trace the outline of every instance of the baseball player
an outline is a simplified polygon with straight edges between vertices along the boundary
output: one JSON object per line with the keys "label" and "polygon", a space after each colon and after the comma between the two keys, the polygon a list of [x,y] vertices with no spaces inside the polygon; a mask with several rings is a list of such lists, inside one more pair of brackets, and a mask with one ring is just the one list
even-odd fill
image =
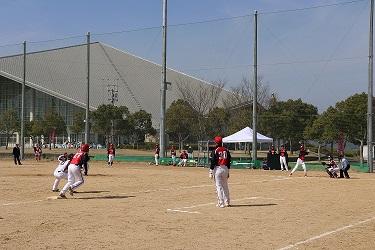
{"label": "baseball player", "polygon": [[331,155],[328,156],[328,162],[329,160],[328,164],[324,164],[326,167],[326,171],[331,178],[338,178],[337,172],[338,173],[340,169],[339,168]]}
{"label": "baseball player", "polygon": [[58,159],[59,163],[58,165],[54,171],[54,176],[56,177],[52,187],[52,192],[57,192],[59,191],[58,186],[62,178],[63,179],[68,179],[68,165],[70,164],[70,160],[72,159],[74,155],[72,154],[71,153],[68,157],[67,153],[64,154],[59,156]]}
{"label": "baseball player", "polygon": [[159,162],[160,155],[159,157],[160,149],[159,144],[156,144],[155,147],[155,152],[154,156],[155,160],[155,165],[158,166]]}
{"label": "baseball player", "polygon": [[218,202],[217,207],[223,208],[230,205],[230,200],[228,184],[229,172],[231,160],[231,156],[229,150],[222,145],[222,137],[216,136],[214,140],[216,144],[215,149],[211,153],[211,164],[209,172],[209,176],[211,179],[214,178],[216,187]]}
{"label": "baseball player", "polygon": [[303,144],[301,144],[300,147],[300,151],[299,156],[298,158],[295,166],[289,175],[290,177],[296,171],[299,165],[301,165],[304,171],[304,177],[307,177],[307,173],[306,166],[304,162],[305,160],[305,156],[308,155],[309,152],[305,150],[305,148]]}
{"label": "baseball player", "polygon": [[184,149],[180,154],[180,160],[178,164],[178,166],[182,166],[185,167],[187,163],[188,155],[188,154]]}
{"label": "baseball player", "polygon": [[108,162],[108,167],[112,167],[114,158],[115,156],[115,148],[113,144],[111,143],[110,143],[107,150]]}
{"label": "baseball player", "polygon": [[84,180],[82,175],[81,168],[83,165],[89,161],[88,153],[89,151],[89,144],[82,144],[80,149],[73,157],[68,167],[68,181],[61,191],[58,198],[62,199],[66,199],[65,193],[69,190],[70,195],[73,196],[73,191],[83,184]]}
{"label": "baseball player", "polygon": [[281,145],[280,152],[279,150],[279,155],[280,161],[281,171],[284,171],[284,167],[287,172],[288,170],[288,155],[286,150],[285,149],[284,145]]}
{"label": "baseball player", "polygon": [[172,162],[173,166],[176,166],[176,151],[174,145],[172,145],[171,150],[171,154]]}

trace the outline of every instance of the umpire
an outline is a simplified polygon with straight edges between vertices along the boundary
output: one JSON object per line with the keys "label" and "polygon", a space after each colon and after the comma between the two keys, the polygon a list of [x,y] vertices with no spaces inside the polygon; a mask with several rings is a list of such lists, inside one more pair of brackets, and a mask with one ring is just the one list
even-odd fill
{"label": "umpire", "polygon": [[344,178],[345,175],[345,178],[350,178],[348,172],[348,171],[350,168],[350,164],[348,160],[342,155],[339,155],[339,162],[341,163],[340,166],[340,177],[338,178]]}

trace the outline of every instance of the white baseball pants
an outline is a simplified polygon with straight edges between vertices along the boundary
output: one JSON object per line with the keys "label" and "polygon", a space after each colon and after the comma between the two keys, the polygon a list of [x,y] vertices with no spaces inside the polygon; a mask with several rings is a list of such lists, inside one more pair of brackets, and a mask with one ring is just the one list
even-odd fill
{"label": "white baseball pants", "polygon": [[299,158],[298,157],[296,164],[291,173],[291,174],[295,172],[297,169],[299,165],[301,165],[304,171],[304,175],[306,175],[306,166],[304,162],[304,161]]}
{"label": "white baseball pants", "polygon": [[53,185],[52,190],[57,190],[59,184],[62,179],[68,179],[68,174],[66,172],[59,170],[55,170],[54,173],[54,175],[56,178]]}
{"label": "white baseball pants", "polygon": [[74,164],[70,164],[68,167],[68,181],[61,191],[62,195],[63,193],[64,195],[69,188],[70,187],[74,190],[76,189],[84,183],[84,181],[81,170],[80,166],[78,166]]}
{"label": "white baseball pants", "polygon": [[155,165],[158,165],[159,163],[159,155],[157,154],[155,154],[154,158],[155,156]]}
{"label": "white baseball pants", "polygon": [[108,162],[111,166],[113,164],[114,156],[113,154],[109,154],[108,157]]}
{"label": "white baseball pants", "polygon": [[286,161],[286,157],[284,156],[280,156],[280,162],[281,170],[284,170],[284,167],[286,171],[288,171],[288,167]]}
{"label": "white baseball pants", "polygon": [[228,175],[229,171],[227,167],[228,166],[221,165],[223,166],[217,166],[215,167],[213,172],[215,179],[216,188],[218,199],[218,205],[221,205],[230,204],[229,190],[228,183]]}

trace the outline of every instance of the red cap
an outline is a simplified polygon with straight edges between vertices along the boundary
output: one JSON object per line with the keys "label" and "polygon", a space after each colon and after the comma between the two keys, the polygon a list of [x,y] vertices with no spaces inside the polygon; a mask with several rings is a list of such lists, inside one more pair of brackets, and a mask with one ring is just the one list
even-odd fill
{"label": "red cap", "polygon": [[217,135],[214,139],[215,143],[220,144],[222,143],[222,137],[218,136]]}

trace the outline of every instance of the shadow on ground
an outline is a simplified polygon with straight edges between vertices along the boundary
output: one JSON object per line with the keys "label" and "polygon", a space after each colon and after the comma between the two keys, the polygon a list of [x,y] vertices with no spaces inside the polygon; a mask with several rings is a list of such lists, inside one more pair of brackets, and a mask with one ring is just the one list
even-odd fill
{"label": "shadow on ground", "polygon": [[88,199],[86,200],[95,199],[123,199],[136,197],[137,196],[133,196],[119,195],[109,195],[105,196],[91,197],[78,197],[74,199]]}
{"label": "shadow on ground", "polygon": [[265,204],[245,204],[231,205],[231,207],[257,207],[268,206],[272,206],[277,205],[279,204],[272,203],[269,203]]}

